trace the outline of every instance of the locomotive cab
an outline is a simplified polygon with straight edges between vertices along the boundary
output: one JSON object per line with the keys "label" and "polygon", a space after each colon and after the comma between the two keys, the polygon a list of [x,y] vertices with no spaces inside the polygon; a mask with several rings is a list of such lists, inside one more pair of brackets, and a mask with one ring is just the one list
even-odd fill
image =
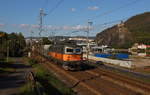
{"label": "locomotive cab", "polygon": [[76,48],[70,47],[65,47],[64,51],[65,49],[64,56],[64,61],[81,61],[82,59],[82,50],[83,49],[79,48],[74,47]]}
{"label": "locomotive cab", "polygon": [[82,48],[78,47],[65,47],[65,49],[63,50],[65,50],[63,59],[64,61],[63,68],[67,70],[77,70],[80,66],[79,65],[81,64],[82,60]]}
{"label": "locomotive cab", "polygon": [[82,49],[81,47],[76,45],[77,44],[68,43],[70,44],[66,43],[60,43],[55,45],[54,45],[49,48],[49,50],[48,55],[53,59],[62,65],[65,70],[78,70],[79,67],[80,69],[80,64],[81,66],[83,60]]}

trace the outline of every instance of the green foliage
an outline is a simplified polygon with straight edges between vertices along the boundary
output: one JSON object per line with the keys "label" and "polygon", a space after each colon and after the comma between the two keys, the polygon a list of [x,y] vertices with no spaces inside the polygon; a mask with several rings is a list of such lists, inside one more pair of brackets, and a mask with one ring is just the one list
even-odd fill
{"label": "green foliage", "polygon": [[7,41],[8,37],[6,36],[8,36],[5,32],[1,32],[0,30],[0,60],[4,60],[4,57],[5,59],[7,48],[6,50],[7,45]]}
{"label": "green foliage", "polygon": [[51,95],[51,94],[53,95],[57,94],[55,95],[74,95],[73,91],[71,90],[73,89],[68,88],[63,82],[56,78],[56,76],[55,76],[51,73],[39,65],[36,65],[35,70],[36,68],[36,73],[35,74],[37,79],[42,86],[44,89],[45,87],[45,90],[46,94]]}
{"label": "green foliage", "polygon": [[6,60],[0,61],[0,74],[7,74],[12,73],[16,70],[15,69],[12,63],[15,61],[11,58],[11,60],[9,57],[8,61]]}
{"label": "green foliage", "polygon": [[[52,73],[48,70],[43,67],[42,65],[36,63],[38,62],[33,58],[29,59],[28,57],[27,59],[25,59],[33,68],[35,72],[34,71],[35,78],[39,84],[42,89],[42,95],[75,95],[75,94],[72,90],[72,89],[68,87],[60,80]],[[29,91],[28,90],[24,92],[29,94],[20,94],[23,95],[30,95],[33,93],[31,92],[31,94],[29,93],[27,93],[31,91]]]}
{"label": "green foliage", "polygon": [[127,26],[128,28],[132,34],[135,38],[134,42],[146,44],[150,44],[150,12],[145,12],[147,13],[140,14],[133,17],[128,20],[127,20],[125,24],[126,24],[126,28]]}
{"label": "green foliage", "polygon": [[0,56],[3,60],[4,57],[6,57],[8,50],[9,52],[9,56],[12,57],[16,57],[23,56],[25,47],[26,47],[25,39],[23,35],[20,33],[16,34],[18,33],[14,33],[8,34],[4,32],[0,32],[0,47],[1,45],[0,50]]}
{"label": "green foliage", "polygon": [[[112,27],[107,29],[100,33],[98,33],[96,38],[98,43],[99,40],[99,43],[97,44],[106,44],[111,46],[115,48],[129,48],[135,43],[142,43],[148,45],[150,44],[150,12],[145,12],[147,13],[140,14],[132,17],[125,22],[125,27],[129,32],[129,33],[125,35],[124,41],[123,45],[121,42],[118,38],[118,34],[117,33],[118,29],[116,25]],[[125,40],[128,39],[130,40]]]}
{"label": "green foliage", "polygon": [[36,93],[31,84],[29,83],[26,84],[22,87],[20,92],[19,95],[36,95]]}
{"label": "green foliage", "polygon": [[145,53],[146,51],[146,49],[138,49],[138,51],[137,49],[138,53]]}
{"label": "green foliage", "polygon": [[22,34],[21,33],[17,34],[15,33],[11,33],[11,35],[10,33],[8,37],[9,39],[9,44],[10,56],[17,56],[15,57],[19,56],[23,56],[24,49],[26,45],[25,40]]}
{"label": "green foliage", "polygon": [[5,60],[5,56],[4,53],[0,53],[0,62]]}
{"label": "green foliage", "polygon": [[28,60],[28,63],[32,66],[38,63],[38,61],[36,59],[32,58]]}
{"label": "green foliage", "polygon": [[51,44],[53,43],[49,40],[48,39],[47,37],[43,37],[42,39],[42,43],[45,45],[46,44]]}

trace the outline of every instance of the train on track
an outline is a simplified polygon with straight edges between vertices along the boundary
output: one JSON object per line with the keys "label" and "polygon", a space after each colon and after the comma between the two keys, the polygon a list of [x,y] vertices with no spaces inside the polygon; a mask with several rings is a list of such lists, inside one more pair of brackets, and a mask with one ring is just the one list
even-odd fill
{"label": "train on track", "polygon": [[76,44],[75,42],[71,41],[67,41],[63,42],[59,42],[55,44],[50,46],[47,50],[48,51],[45,51],[44,55],[52,61],[54,61],[54,63],[58,63],[60,65],[66,70],[81,70],[85,63],[86,63],[84,59],[83,61],[83,52],[82,47],[81,47],[77,45]]}

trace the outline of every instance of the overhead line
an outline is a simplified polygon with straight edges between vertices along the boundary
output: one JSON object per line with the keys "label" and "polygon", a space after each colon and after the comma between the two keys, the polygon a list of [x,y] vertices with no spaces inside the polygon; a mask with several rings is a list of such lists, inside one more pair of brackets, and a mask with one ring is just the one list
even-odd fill
{"label": "overhead line", "polygon": [[64,0],[59,0],[57,4],[47,13],[48,15],[52,13],[53,11],[59,7]]}
{"label": "overhead line", "polygon": [[[129,6],[136,3],[140,1],[141,0],[134,0],[134,1],[126,4],[117,8],[113,9],[102,14],[97,15],[93,17],[92,16],[90,20],[92,20],[100,17],[103,16],[107,15],[111,13],[119,10]],[[56,6],[51,9],[48,13],[49,14],[53,12],[58,6],[59,8],[59,5],[65,0],[60,0],[56,5]],[[101,25],[99,26],[106,25],[116,22],[123,20],[122,18],[121,20],[117,20],[108,22],[102,24],[98,24]],[[97,26],[99,25],[94,25]],[[125,19],[125,18],[124,17],[124,19]]]}
{"label": "overhead line", "polygon": [[[117,20],[115,20],[107,22],[100,24],[95,25],[92,27],[98,28],[96,27],[100,27],[104,25],[108,25],[116,22],[122,21],[127,19],[129,17],[125,17],[125,18]],[[68,33],[63,33],[64,35],[68,35],[74,33],[83,32],[80,30],[73,30],[72,32],[70,31],[66,32]]]}
{"label": "overhead line", "polygon": [[127,17],[117,20],[115,20],[103,23],[95,25],[93,26],[101,26],[110,24],[121,21],[125,20],[129,17]]}
{"label": "overhead line", "polygon": [[[117,8],[110,10],[98,15],[94,16],[93,16],[87,19],[93,20],[103,16],[107,15],[116,11],[120,11],[119,10],[132,5],[133,4],[137,3],[138,2],[142,0],[134,0],[134,1],[127,3]],[[81,21],[78,23],[79,24]],[[85,22],[84,20],[83,22]]]}
{"label": "overhead line", "polygon": [[142,0],[134,0],[134,1],[126,4],[117,8],[113,9],[109,11],[105,12],[102,14],[97,15],[91,18],[91,20],[94,19],[98,18],[102,16],[104,16],[111,13],[115,11],[117,11],[124,8],[136,3]]}
{"label": "overhead line", "polygon": [[[94,29],[101,26],[106,27],[102,25],[107,25],[117,22],[122,21],[127,19],[129,17],[125,17],[125,18],[117,20],[115,20],[107,22],[100,24],[94,25],[94,27],[93,25]],[[81,32],[82,31],[72,31],[74,32],[69,32],[65,33],[65,35],[69,35],[69,34]]]}

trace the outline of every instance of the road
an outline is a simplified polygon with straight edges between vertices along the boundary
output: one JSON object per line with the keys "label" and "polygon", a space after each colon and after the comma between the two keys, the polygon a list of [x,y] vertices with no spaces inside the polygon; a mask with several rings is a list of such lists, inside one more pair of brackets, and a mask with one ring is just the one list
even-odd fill
{"label": "road", "polygon": [[11,68],[15,69],[15,71],[11,73],[7,74],[1,74],[0,72],[0,78],[1,76],[0,81],[0,95],[15,95],[19,94],[20,88],[21,87],[25,84],[25,76],[26,72],[30,69],[30,67],[25,65],[25,64],[22,63],[22,59],[20,58],[15,58],[15,62],[13,64],[12,62]]}

